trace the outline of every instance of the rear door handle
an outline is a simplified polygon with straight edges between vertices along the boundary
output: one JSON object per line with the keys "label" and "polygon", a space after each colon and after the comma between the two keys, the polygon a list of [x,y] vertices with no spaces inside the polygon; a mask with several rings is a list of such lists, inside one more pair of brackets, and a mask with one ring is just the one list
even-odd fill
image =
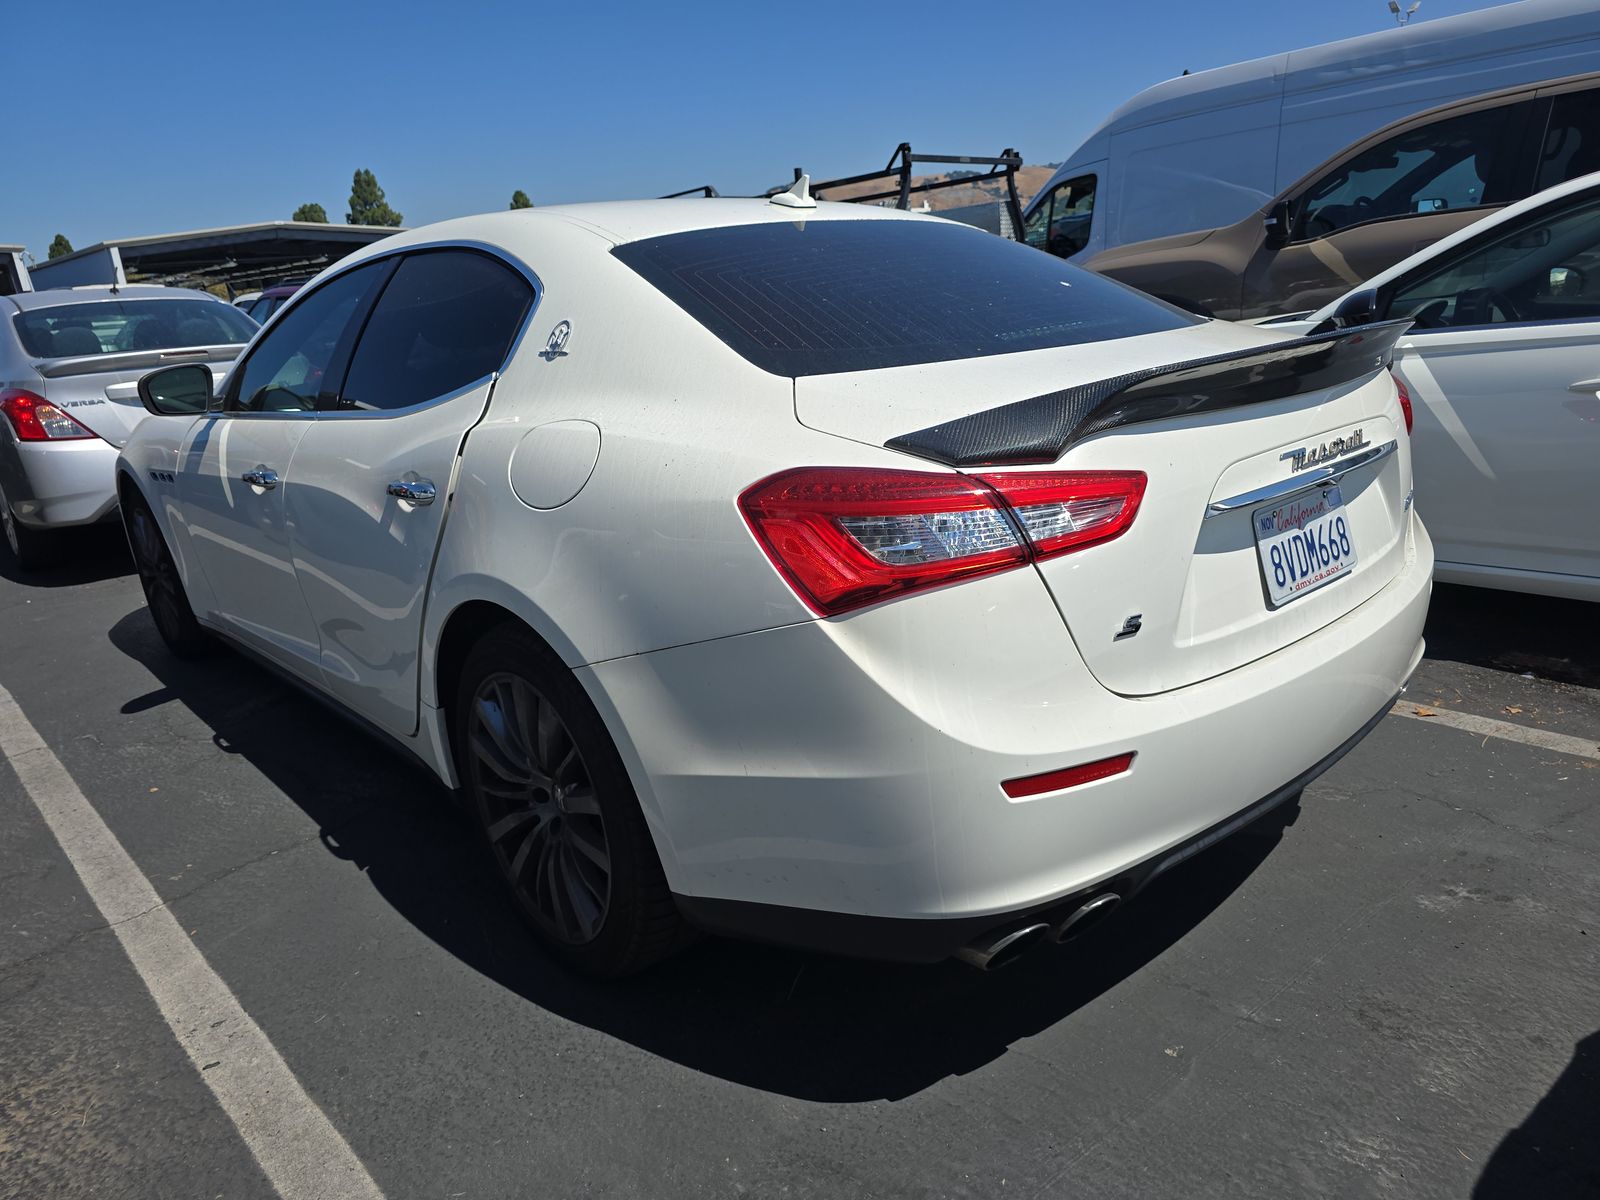
{"label": "rear door handle", "polygon": [[276,488],[279,482],[279,477],[276,472],[263,466],[258,467],[244,472],[241,477],[243,481],[253,486],[268,490]]}
{"label": "rear door handle", "polygon": [[394,480],[387,485],[387,493],[391,496],[417,506],[424,506],[432,504],[436,498],[436,489],[434,484],[427,480]]}
{"label": "rear door handle", "polygon": [[1600,393],[1600,378],[1575,381],[1569,385],[1568,390],[1575,393]]}

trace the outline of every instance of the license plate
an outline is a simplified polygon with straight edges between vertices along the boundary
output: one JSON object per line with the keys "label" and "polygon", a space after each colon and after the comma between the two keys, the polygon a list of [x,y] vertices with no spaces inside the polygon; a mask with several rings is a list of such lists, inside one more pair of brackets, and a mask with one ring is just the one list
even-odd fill
{"label": "license plate", "polygon": [[1299,498],[1275,508],[1258,509],[1252,514],[1257,545],[1272,608],[1279,607],[1351,571],[1356,563],[1356,549],[1338,485],[1332,485],[1303,493]]}

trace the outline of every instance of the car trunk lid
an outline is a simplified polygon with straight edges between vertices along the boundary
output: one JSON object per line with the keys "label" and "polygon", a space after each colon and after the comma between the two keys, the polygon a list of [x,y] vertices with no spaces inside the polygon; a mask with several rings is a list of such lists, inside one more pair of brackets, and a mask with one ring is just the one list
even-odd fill
{"label": "car trunk lid", "polygon": [[[800,378],[796,383],[796,412],[803,424],[859,440],[870,440],[975,474],[998,475],[1045,462],[1058,471],[1144,471],[1149,481],[1133,526],[1113,540],[1038,562],[1037,567],[1086,665],[1109,690],[1128,695],[1151,695],[1228,672],[1318,630],[1369,598],[1397,574],[1405,561],[1404,515],[1409,506],[1409,450],[1391,382],[1382,370],[1399,329],[1389,326],[1288,343],[1253,330],[1211,326],[1093,345],[905,369]],[[1274,605],[1265,581],[1253,525],[1258,514],[1324,496],[1319,487],[1290,492],[1302,480],[1338,484],[1355,564],[1324,585]],[[1117,374],[1116,365],[1162,358],[1175,366]]]}
{"label": "car trunk lid", "polygon": [[147,416],[137,394],[137,380],[154,369],[183,362],[205,362],[211,369],[218,390],[242,347],[237,344],[40,360],[33,365],[43,381],[42,395],[100,438],[120,448],[137,425]]}

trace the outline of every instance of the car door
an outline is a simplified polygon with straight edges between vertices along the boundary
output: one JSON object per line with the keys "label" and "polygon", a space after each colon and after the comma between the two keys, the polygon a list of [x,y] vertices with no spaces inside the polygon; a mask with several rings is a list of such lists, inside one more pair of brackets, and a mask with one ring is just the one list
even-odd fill
{"label": "car door", "polygon": [[320,681],[318,639],[293,569],[285,493],[296,449],[317,418],[317,397],[348,355],[357,321],[388,266],[373,263],[342,274],[306,296],[251,348],[233,373],[220,410],[197,421],[184,442],[177,491],[195,555],[215,599],[216,611],[205,615],[242,641],[306,679]]}
{"label": "car door", "polygon": [[1488,211],[1524,194],[1530,163],[1521,141],[1536,102],[1526,100],[1474,109],[1410,127],[1358,148],[1321,172],[1311,183],[1296,188],[1287,200],[1287,243],[1264,240],[1245,268],[1242,315],[1247,318],[1316,308],[1430,244],[1483,217]]}
{"label": "car door", "polygon": [[1593,517],[1591,496],[1600,449],[1600,190],[1591,189],[1558,206],[1548,206],[1462,246],[1386,288],[1385,307],[1391,316],[1413,316],[1417,323],[1398,348],[1395,368],[1414,401],[1413,461],[1417,506],[1433,535],[1440,565],[1455,563],[1495,570],[1600,577],[1600,524]]}
{"label": "car door", "polygon": [[353,710],[397,737],[413,733],[417,724],[418,657],[427,584],[455,482],[455,469],[466,434],[483,416],[495,380],[536,301],[531,274],[479,250],[445,248],[414,252],[402,258],[374,305],[354,349],[342,386],[300,443],[286,497],[297,575],[315,630],[326,687]]}

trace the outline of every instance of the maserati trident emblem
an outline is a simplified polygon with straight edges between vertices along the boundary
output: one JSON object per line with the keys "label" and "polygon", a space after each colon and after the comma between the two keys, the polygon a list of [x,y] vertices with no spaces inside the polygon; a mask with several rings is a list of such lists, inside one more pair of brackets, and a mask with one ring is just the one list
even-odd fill
{"label": "maserati trident emblem", "polygon": [[1291,472],[1297,472],[1314,467],[1349,454],[1371,444],[1359,426],[1350,434],[1316,446],[1301,447],[1281,454],[1280,460],[1291,460]]}
{"label": "maserati trident emblem", "polygon": [[548,362],[567,355],[565,348],[570,337],[572,327],[570,321],[563,320],[555,326],[550,335],[545,349],[539,353],[539,357]]}

